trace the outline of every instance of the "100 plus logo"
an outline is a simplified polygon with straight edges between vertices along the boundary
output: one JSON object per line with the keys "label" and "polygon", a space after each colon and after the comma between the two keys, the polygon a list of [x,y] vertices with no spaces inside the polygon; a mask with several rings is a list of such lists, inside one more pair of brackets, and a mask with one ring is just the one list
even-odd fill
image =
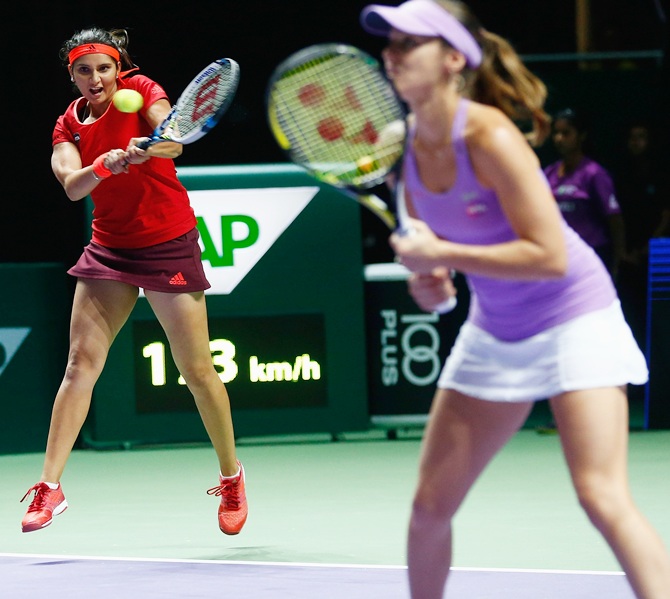
{"label": "100 plus logo", "polygon": [[380,311],[381,323],[383,327],[380,332],[381,348],[381,381],[384,386],[395,386],[403,379],[413,385],[418,386],[432,385],[437,379],[441,371],[440,342],[440,335],[436,327],[440,317],[437,313],[421,314],[398,314],[397,310],[385,309]]}
{"label": "100 plus logo", "polygon": [[197,218],[203,266],[208,279],[212,286],[206,293],[214,295],[230,294],[320,190],[317,186],[299,187],[190,191],[189,195]]}

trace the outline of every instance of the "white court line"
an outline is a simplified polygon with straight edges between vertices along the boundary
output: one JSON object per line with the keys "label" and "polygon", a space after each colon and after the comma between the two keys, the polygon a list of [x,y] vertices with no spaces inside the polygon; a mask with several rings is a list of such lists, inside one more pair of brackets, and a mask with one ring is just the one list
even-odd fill
{"label": "white court line", "polygon": [[[226,564],[235,565],[297,567],[371,569],[406,570],[408,566],[388,565],[345,564],[298,562],[241,561],[235,560],[159,558],[93,556],[52,554],[0,553],[0,557],[49,559],[56,560],[76,560],[169,563],[202,564]],[[480,572],[519,573],[585,575],[608,576],[625,576],[625,572],[615,571],[530,569],[507,568],[453,567],[452,571]]]}
{"label": "white court line", "polygon": [[406,569],[407,566],[351,564],[339,564],[287,562],[253,561],[205,559],[156,558],[132,557],[95,556],[48,554],[4,553],[0,553],[0,558],[5,557],[19,558],[23,557],[30,558],[68,560],[126,561],[131,562],[146,562],[200,564],[219,564],[272,566],[303,567],[346,568],[375,569]]}

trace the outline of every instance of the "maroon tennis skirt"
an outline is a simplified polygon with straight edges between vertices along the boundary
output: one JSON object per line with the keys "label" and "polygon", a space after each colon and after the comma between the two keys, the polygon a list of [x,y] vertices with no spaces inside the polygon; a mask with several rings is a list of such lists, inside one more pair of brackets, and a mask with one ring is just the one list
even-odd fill
{"label": "maroon tennis skirt", "polygon": [[196,227],[189,232],[170,241],[143,248],[129,249],[108,248],[91,241],[84,249],[83,253],[75,265],[68,270],[68,274],[81,278],[115,280],[148,290],[173,293],[202,291],[211,287],[205,275],[201,260],[201,252],[198,242],[200,236]]}

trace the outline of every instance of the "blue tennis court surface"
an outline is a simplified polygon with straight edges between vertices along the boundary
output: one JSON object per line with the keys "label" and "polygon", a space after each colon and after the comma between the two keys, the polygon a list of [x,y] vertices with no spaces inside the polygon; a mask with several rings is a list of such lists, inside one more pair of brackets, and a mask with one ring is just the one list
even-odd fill
{"label": "blue tennis court surface", "polygon": [[[408,599],[406,567],[212,561],[105,558],[75,556],[0,554],[0,597],[8,599],[36,599],[51,594],[68,599],[126,599],[240,597],[257,599]],[[635,599],[623,574],[609,572],[478,569],[454,568],[450,577],[448,599],[619,599]]]}

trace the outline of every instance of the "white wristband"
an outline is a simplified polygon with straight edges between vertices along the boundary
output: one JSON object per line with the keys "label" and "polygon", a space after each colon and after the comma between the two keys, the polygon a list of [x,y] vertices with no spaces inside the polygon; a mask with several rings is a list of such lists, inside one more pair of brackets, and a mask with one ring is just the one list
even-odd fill
{"label": "white wristband", "polygon": [[433,308],[433,311],[441,314],[445,314],[452,311],[457,305],[457,301],[455,296],[451,296]]}

